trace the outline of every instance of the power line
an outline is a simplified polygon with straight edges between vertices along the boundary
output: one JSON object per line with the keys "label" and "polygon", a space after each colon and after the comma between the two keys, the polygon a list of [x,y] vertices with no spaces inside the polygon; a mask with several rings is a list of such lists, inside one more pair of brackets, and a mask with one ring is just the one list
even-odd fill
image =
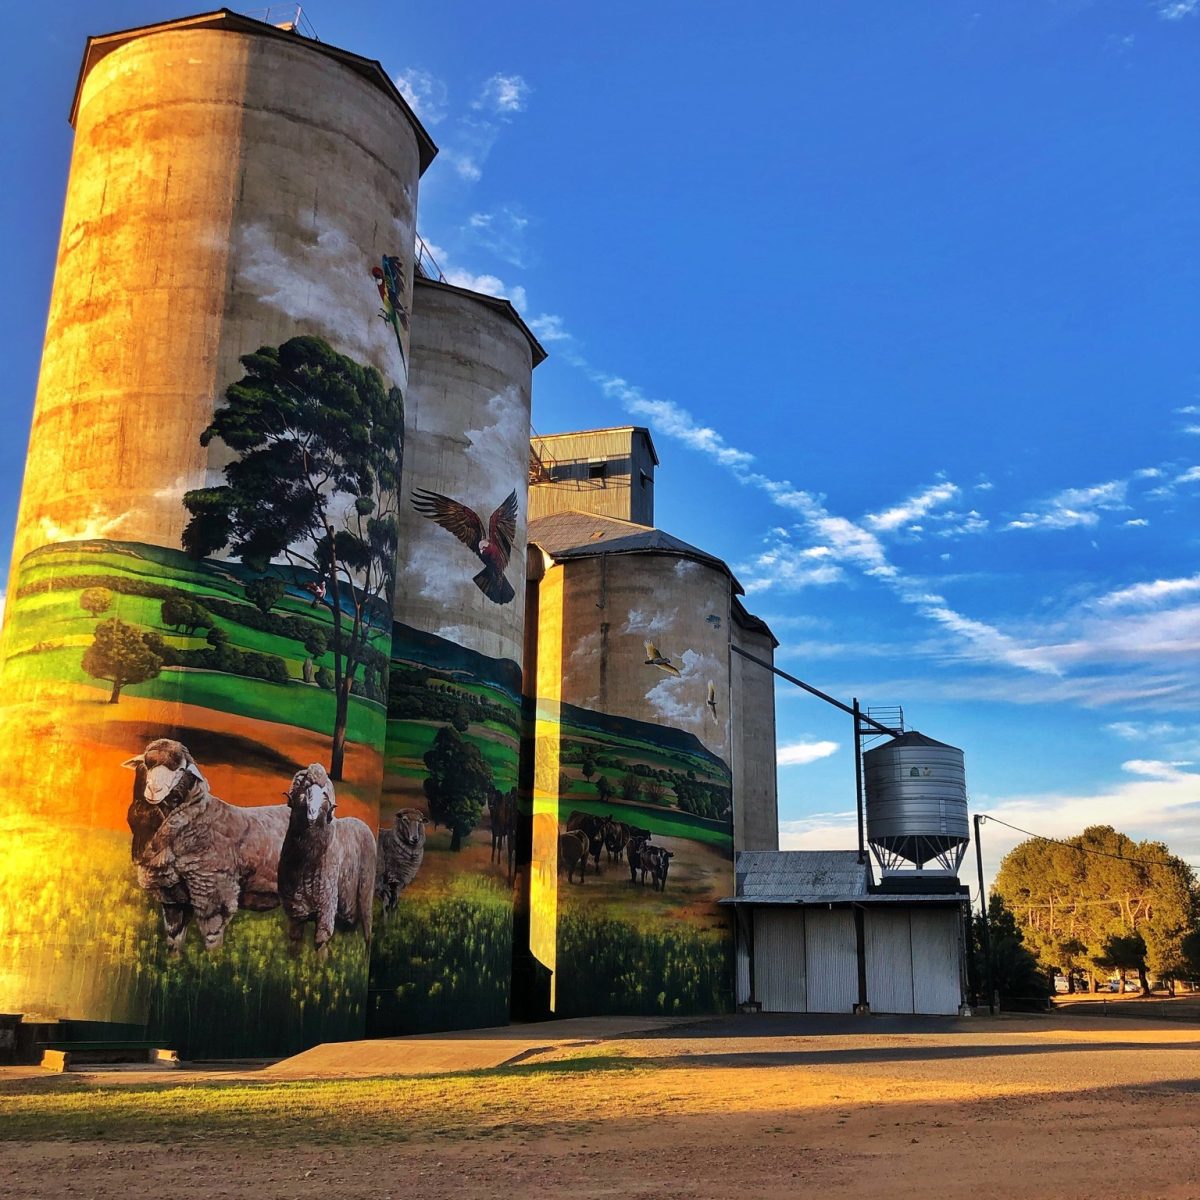
{"label": "power line", "polygon": [[1135,858],[1078,845],[1061,839],[1035,833],[1016,826],[992,815],[982,813],[978,815],[985,821],[991,821],[1023,834],[1036,840],[1053,843],[1078,852],[1111,858],[1132,864],[1162,867],[1171,867],[1170,863],[1157,860],[1147,860]]}

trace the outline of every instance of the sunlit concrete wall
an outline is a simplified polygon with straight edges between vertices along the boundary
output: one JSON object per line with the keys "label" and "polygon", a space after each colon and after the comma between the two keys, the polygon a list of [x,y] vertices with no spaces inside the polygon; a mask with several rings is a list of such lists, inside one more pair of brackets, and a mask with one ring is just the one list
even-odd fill
{"label": "sunlit concrete wall", "polygon": [[654,475],[658,459],[647,428],[624,426],[605,429],[536,436],[531,445],[544,470],[530,489],[530,520],[572,509],[617,518],[648,526],[654,525]]}
{"label": "sunlit concrete wall", "polygon": [[[212,793],[239,809],[278,807],[295,771],[313,761],[330,764],[334,695],[318,682],[329,656],[303,648],[301,633],[318,624],[333,639],[332,601],[310,596],[293,581],[273,611],[259,617],[243,590],[257,573],[224,549],[191,566],[181,551],[188,491],[221,485],[235,450],[200,437],[245,371],[241,357],[303,335],[321,339],[365,385],[399,399],[406,385],[417,178],[435,149],[377,63],[225,12],[91,40],[73,115],[76,133],[15,545],[6,617],[0,766],[10,790],[0,834],[8,852],[0,878],[0,1009],[151,1026],[190,1052],[268,1054],[363,1030],[367,917],[359,910],[354,932],[335,935],[329,961],[316,963],[309,924],[307,957],[290,959],[272,867],[256,901],[245,888],[207,921],[212,958],[196,932],[200,906],[177,904],[177,954],[169,958],[152,885],[179,873],[166,848],[152,865],[131,829],[141,778],[124,767],[158,736],[185,742]],[[373,843],[382,775],[384,719],[379,668],[369,680],[359,666],[342,776],[336,779],[338,822],[361,818]],[[87,655],[106,626],[137,646],[134,658],[170,647],[156,674],[116,684],[88,673]],[[158,615],[163,596],[186,595],[219,614],[191,631]],[[236,653],[242,669],[273,667],[285,678],[251,677],[223,667]],[[390,259],[394,305],[372,273]],[[104,610],[81,608],[82,593],[99,582]],[[181,655],[209,654],[205,667],[180,667]]]}
{"label": "sunlit concrete wall", "polygon": [[[778,846],[777,770],[774,674],[767,669],[734,653],[732,660],[733,757],[735,844],[739,850],[777,850]],[[731,630],[733,645],[772,666],[775,643],[767,627],[735,606]]]}
{"label": "sunlit concrete wall", "polygon": [[527,494],[532,370],[545,354],[509,302],[420,277],[415,284],[410,388],[407,395],[403,495],[399,513],[401,560],[395,596],[383,814],[385,823],[424,821],[422,859],[393,911],[383,920],[373,946],[368,1030],[374,1037],[507,1022],[509,1013],[526,585]]}

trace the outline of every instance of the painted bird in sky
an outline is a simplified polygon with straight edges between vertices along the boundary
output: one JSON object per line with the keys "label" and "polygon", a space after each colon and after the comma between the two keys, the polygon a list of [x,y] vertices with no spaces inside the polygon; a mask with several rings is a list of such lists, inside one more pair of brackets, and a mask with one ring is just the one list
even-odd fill
{"label": "painted bird in sky", "polygon": [[710,712],[715,723],[719,724],[719,721],[716,710],[716,691],[714,682],[710,680],[707,685],[707,696],[706,705]]}
{"label": "painted bird in sky", "polygon": [[644,644],[646,656],[645,665],[654,666],[673,676],[680,676],[679,668],[672,664],[669,658],[662,655],[652,642],[646,641]]}
{"label": "painted bird in sky", "polygon": [[514,590],[504,574],[509,561],[516,532],[517,502],[515,488],[492,514],[486,530],[479,515],[466,505],[440,494],[422,490],[412,492],[412,503],[416,511],[432,520],[451,533],[478,556],[485,568],[473,577],[473,582],[493,603],[506,604],[514,599]]}
{"label": "painted bird in sky", "polygon": [[401,329],[407,330],[409,326],[408,310],[401,301],[405,291],[403,264],[398,256],[384,255],[381,260],[381,266],[372,269],[371,274],[375,281],[381,300],[380,318],[392,326],[404,366],[407,372]]}

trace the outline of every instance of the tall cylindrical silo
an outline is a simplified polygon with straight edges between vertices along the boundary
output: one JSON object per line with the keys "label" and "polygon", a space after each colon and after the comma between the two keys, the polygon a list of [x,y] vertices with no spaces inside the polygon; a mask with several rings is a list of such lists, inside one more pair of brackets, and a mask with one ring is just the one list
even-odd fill
{"label": "tall cylindrical silo", "polygon": [[[548,657],[558,668],[538,677],[556,690],[537,694],[537,760],[550,766],[536,782],[535,799],[545,816],[540,830],[535,807],[531,944],[544,946],[540,961],[553,972],[551,1004],[560,1016],[612,1013],[690,1014],[721,1011],[732,1002],[733,931],[716,901],[733,893],[733,857],[731,679],[731,603],[736,583],[723,563],[659,531],[602,516],[571,512],[540,518],[531,526],[531,539],[554,560],[540,585],[538,660]],[[586,862],[578,862],[578,835],[587,837]],[[539,890],[556,889],[552,902],[539,899]],[[553,940],[537,923],[553,920]]]}
{"label": "tall cylindrical silo", "polygon": [[375,1036],[507,1022],[508,1018],[526,570],[526,515],[532,370],[546,355],[509,302],[419,276],[415,285],[410,387],[407,395],[405,464],[399,527],[403,549],[395,597],[381,850],[384,909],[372,948],[368,1030]]}
{"label": "tall cylindrical silo", "polygon": [[926,863],[936,863],[935,870],[952,874],[958,869],[970,838],[963,751],[910,730],[863,754],[866,836],[884,872],[924,869]]}
{"label": "tall cylindrical silo", "polygon": [[[2,701],[6,844],[17,848],[0,869],[0,1009],[145,1028],[192,1054],[269,1054],[363,1030],[373,845],[380,795],[418,178],[436,150],[378,63],[224,11],[89,40],[73,111],[75,141],[10,581]],[[341,899],[348,932],[299,883],[307,866],[325,861],[331,838],[350,843],[361,862],[359,891]]]}

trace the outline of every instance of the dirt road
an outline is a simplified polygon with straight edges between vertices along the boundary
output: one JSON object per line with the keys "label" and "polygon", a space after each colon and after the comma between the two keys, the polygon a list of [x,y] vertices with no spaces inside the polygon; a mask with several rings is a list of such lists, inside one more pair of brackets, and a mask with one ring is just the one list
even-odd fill
{"label": "dirt road", "polygon": [[178,1083],[140,1083],[134,1078],[47,1079],[0,1073],[0,1197],[166,1195],[181,1198],[480,1197],[781,1197],[993,1198],[1093,1196],[1128,1190],[1145,1197],[1200,1198],[1196,1129],[1200,1086],[1200,1027],[1055,1015],[1026,1019],[970,1020],[741,1018],[587,1046],[560,1047],[516,1068],[437,1078],[269,1083],[260,1077],[179,1074]]}

